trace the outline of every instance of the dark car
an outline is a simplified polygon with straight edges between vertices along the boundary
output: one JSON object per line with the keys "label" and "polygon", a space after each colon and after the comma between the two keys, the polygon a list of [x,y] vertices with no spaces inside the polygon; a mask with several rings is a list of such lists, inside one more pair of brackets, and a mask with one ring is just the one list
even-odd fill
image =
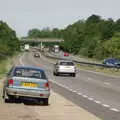
{"label": "dark car", "polygon": [[38,53],[34,53],[34,57],[39,57],[40,59],[40,54]]}
{"label": "dark car", "polygon": [[120,66],[120,60],[118,59],[113,58],[109,58],[109,59],[104,60],[103,64],[107,65],[108,66]]}

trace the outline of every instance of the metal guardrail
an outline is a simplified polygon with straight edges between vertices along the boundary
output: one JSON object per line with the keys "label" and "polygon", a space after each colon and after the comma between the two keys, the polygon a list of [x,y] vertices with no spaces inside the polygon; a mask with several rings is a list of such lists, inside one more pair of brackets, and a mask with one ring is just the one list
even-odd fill
{"label": "metal guardrail", "polygon": [[[88,62],[84,62],[76,60],[72,60],[73,62],[86,65],[94,66],[108,68],[113,68],[120,69],[120,66],[112,66],[111,64],[111,66],[103,64],[95,63]],[[71,60],[67,58],[61,58],[56,56],[52,56],[45,54],[44,53],[45,56],[53,59],[64,60]]]}

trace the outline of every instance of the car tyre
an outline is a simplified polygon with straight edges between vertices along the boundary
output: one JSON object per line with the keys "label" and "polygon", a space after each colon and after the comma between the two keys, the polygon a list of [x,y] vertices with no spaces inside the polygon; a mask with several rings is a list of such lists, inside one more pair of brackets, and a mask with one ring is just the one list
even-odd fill
{"label": "car tyre", "polygon": [[56,72],[56,76],[59,76],[58,72],[57,74]]}
{"label": "car tyre", "polygon": [[48,98],[44,98],[44,105],[48,106],[49,102],[49,99]]}
{"label": "car tyre", "polygon": [[4,103],[8,103],[9,102],[9,98],[8,97],[7,99],[5,94],[2,95],[4,102]]}
{"label": "car tyre", "polygon": [[53,71],[53,75],[56,76],[56,73],[54,72]]}
{"label": "car tyre", "polygon": [[77,74],[73,73],[72,76],[75,77],[76,75]]}

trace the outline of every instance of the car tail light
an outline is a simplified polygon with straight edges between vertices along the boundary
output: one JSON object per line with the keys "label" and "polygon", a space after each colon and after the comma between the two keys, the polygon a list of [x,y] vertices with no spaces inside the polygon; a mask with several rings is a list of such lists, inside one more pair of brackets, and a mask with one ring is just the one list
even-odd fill
{"label": "car tail light", "polygon": [[44,85],[45,88],[49,88],[49,82],[46,82]]}
{"label": "car tail light", "polygon": [[11,79],[9,81],[8,79],[8,84],[11,85],[13,85],[14,81],[15,80]]}

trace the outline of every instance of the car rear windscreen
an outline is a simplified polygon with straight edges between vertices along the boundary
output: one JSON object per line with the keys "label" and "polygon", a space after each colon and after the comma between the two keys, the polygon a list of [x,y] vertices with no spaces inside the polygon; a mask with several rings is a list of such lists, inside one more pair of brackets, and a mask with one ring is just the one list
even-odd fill
{"label": "car rear windscreen", "polygon": [[16,68],[14,72],[14,76],[19,77],[27,77],[32,78],[43,79],[47,79],[45,74],[44,71],[39,70],[37,69],[23,68]]}
{"label": "car rear windscreen", "polygon": [[60,62],[60,66],[61,65],[67,66],[65,65],[70,66],[74,66],[74,63],[72,62]]}

